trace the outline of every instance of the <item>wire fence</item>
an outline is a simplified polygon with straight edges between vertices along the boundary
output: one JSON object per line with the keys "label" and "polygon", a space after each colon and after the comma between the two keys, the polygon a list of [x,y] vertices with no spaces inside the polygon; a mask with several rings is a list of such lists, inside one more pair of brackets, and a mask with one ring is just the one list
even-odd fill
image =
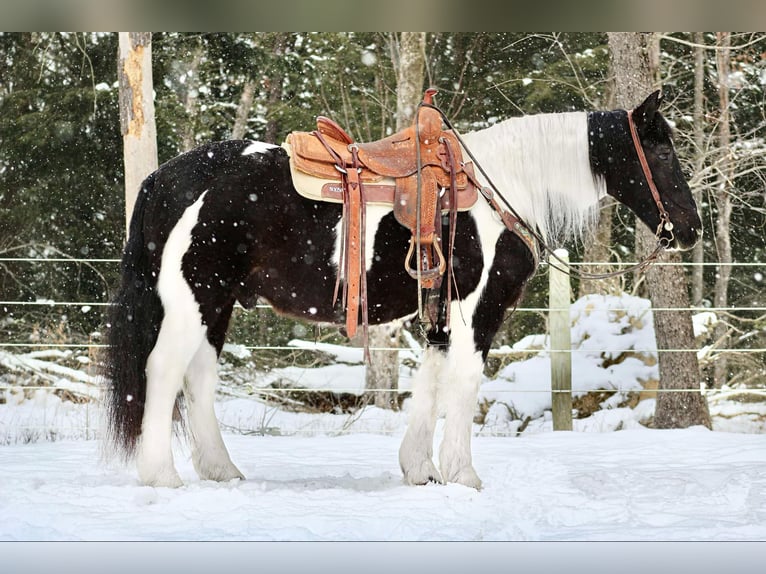
{"label": "wire fence", "polygon": [[[757,356],[766,353],[766,348],[759,346],[708,346],[698,348],[661,348],[647,349],[625,348],[606,348],[602,349],[582,348],[567,349],[562,351],[571,355],[579,353],[600,354],[642,353],[652,355],[663,353],[695,353],[708,356],[731,354],[743,356]],[[11,354],[23,351],[32,358],[46,351],[70,352],[76,350],[96,353],[106,345],[96,340],[80,341],[0,340],[0,352]],[[35,300],[0,300],[0,311],[7,314],[9,308],[77,308],[104,312],[109,305],[109,301],[58,301],[51,298],[39,298]],[[32,388],[54,390],[93,396],[92,388],[100,385],[95,365],[91,363],[86,366],[87,376],[85,380],[64,383],[38,380]],[[358,386],[345,388],[334,385],[325,387],[309,386],[291,386],[283,388],[261,388],[249,386],[248,393],[235,393],[242,397],[248,396],[259,397],[301,392],[360,393]],[[97,264],[117,265],[121,260],[114,258],[70,258],[0,257],[0,263],[56,264],[60,263],[92,265]],[[720,307],[696,306],[685,308],[651,308],[653,312],[690,311],[694,313],[712,312],[722,316],[743,313],[766,314],[766,305]],[[717,389],[696,388],[692,389],[653,389],[652,392],[680,393],[704,393],[711,399],[727,397],[743,391],[729,388]],[[312,345],[235,345],[240,349],[248,351],[312,352]],[[504,359],[529,356],[540,352],[540,349],[516,349],[503,346],[490,349],[490,357]],[[766,374],[759,385],[751,385],[747,392],[766,400]],[[419,354],[422,348],[412,347],[372,347],[371,351],[397,351]],[[520,306],[514,312],[544,314],[558,310],[547,307],[528,307]],[[674,263],[662,262],[655,265],[721,267],[720,263]],[[726,265],[765,270],[766,265],[759,263],[734,263]],[[0,392],[6,393],[19,389],[21,385],[0,382]],[[533,388],[514,388],[513,393],[529,393],[552,392]],[[606,264],[594,262],[572,262],[572,266],[602,266]],[[364,389],[364,393],[390,393],[391,389]],[[38,375],[45,375],[45,367],[38,365],[30,368],[33,373],[36,367]],[[619,388],[597,390],[604,393],[626,392]],[[260,303],[253,307],[260,310],[269,310],[271,305]],[[630,262],[607,264],[614,267],[634,265]],[[626,312],[630,310],[611,307],[608,312]],[[7,361],[0,361],[0,367],[10,368]],[[231,389],[222,389],[223,394],[231,394]],[[322,346],[314,346],[314,351],[322,351]],[[48,373],[50,379],[56,376]]]}

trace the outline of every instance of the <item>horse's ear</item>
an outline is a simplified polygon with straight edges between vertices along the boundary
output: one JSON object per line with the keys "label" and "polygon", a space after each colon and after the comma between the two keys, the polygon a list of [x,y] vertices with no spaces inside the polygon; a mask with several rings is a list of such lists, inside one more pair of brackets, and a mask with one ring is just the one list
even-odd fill
{"label": "horse's ear", "polygon": [[639,131],[646,126],[652,123],[654,117],[657,112],[662,101],[662,94],[661,90],[657,90],[651,94],[638,106],[633,111],[633,116]]}

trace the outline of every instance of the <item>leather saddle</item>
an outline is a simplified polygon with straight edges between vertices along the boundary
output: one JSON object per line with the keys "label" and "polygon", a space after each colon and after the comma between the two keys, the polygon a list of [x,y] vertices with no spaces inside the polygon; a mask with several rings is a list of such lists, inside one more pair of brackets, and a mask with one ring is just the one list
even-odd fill
{"label": "leather saddle", "polygon": [[445,257],[441,236],[441,214],[449,214],[452,230],[457,211],[470,209],[477,202],[478,194],[472,164],[463,161],[459,140],[453,132],[443,128],[441,114],[433,105],[434,89],[428,89],[425,94],[412,125],[386,138],[368,143],[356,142],[337,122],[322,116],[317,117],[317,129],[311,132],[291,132],[282,146],[288,151],[294,186],[304,196],[314,200],[343,203],[343,236],[341,264],[344,279],[343,298],[346,305],[346,333],[353,338],[357,327],[361,293],[362,319],[365,330],[367,326],[364,230],[366,204],[390,206],[398,222],[410,230],[412,235],[408,252],[404,260],[404,269],[426,289],[437,288],[451,263],[452,240]]}

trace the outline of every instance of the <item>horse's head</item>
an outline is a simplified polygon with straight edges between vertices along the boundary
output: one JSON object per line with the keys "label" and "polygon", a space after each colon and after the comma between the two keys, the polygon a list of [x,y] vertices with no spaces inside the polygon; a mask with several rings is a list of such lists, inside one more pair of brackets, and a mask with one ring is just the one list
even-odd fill
{"label": "horse's head", "polygon": [[[661,99],[661,91],[656,91],[631,112],[620,111],[590,115],[591,161],[595,172],[603,176],[606,182],[607,193],[630,208],[651,230],[659,233],[658,238],[672,248],[689,249],[697,242],[701,235],[701,221],[693,196],[684,176],[673,146],[670,127],[658,110]],[[642,154],[646,160],[642,167]],[[656,198],[652,187],[656,188]]]}

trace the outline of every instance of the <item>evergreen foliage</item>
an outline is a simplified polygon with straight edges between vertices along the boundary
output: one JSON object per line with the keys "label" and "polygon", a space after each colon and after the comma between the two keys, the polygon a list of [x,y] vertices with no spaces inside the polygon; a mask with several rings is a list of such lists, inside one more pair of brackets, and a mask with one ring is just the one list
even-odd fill
{"label": "evergreen foliage", "polygon": [[[117,102],[116,62],[117,34],[1,33],[0,44],[0,257],[119,258],[124,239],[123,158]],[[153,69],[160,163],[181,153],[183,134],[190,130],[196,144],[230,137],[243,87],[252,81],[256,93],[246,126],[246,137],[281,142],[289,131],[312,129],[316,114],[328,115],[343,125],[359,140],[376,139],[392,132],[396,102],[393,63],[397,51],[392,33],[298,33],[205,34],[159,33],[153,37]],[[461,131],[476,129],[521,113],[585,110],[608,107],[611,94],[605,33],[428,33],[425,82],[440,89],[437,101]],[[738,263],[763,263],[765,256],[766,119],[764,113],[766,74],[766,34],[733,34],[732,129],[738,170],[733,183],[732,246]],[[1,261],[0,300],[30,302],[37,300],[105,302],[117,280],[117,264],[79,263],[56,264]],[[663,38],[661,60],[666,106],[663,112],[676,126],[678,151],[691,175],[696,155],[691,136],[694,69],[691,33],[672,33]],[[714,188],[716,165],[715,133],[718,101],[714,57],[707,53],[704,170],[693,179],[703,192],[706,262],[716,261]],[[71,308],[4,305],[3,320],[7,331],[46,321],[60,322],[66,314],[69,328],[84,335],[99,326],[100,313],[71,312]],[[732,277],[730,305],[764,307],[763,270],[737,266]],[[501,332],[499,343],[514,341],[526,330],[540,331],[541,315],[517,315],[513,335]],[[545,306],[545,277],[539,277],[529,285],[526,306]],[[632,233],[615,234],[616,250],[626,261],[632,259]],[[289,338],[293,323],[278,327],[276,320],[257,341],[265,344],[273,332],[279,334],[277,345]],[[710,301],[716,268],[705,268],[705,298]],[[750,312],[742,316],[756,321],[764,312]],[[716,37],[710,33],[705,40],[712,46]],[[620,209],[614,217],[628,217]]]}

